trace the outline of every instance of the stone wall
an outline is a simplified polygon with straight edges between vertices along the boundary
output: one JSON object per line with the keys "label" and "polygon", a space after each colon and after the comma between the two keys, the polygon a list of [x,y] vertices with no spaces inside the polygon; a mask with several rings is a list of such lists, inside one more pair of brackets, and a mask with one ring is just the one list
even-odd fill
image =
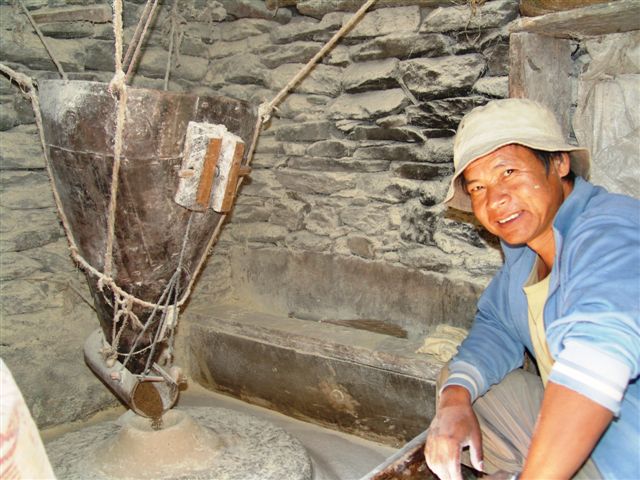
{"label": "stone wall", "polygon": [[[440,206],[451,170],[452,136],[462,115],[472,107],[507,95],[508,37],[505,26],[518,15],[516,0],[492,0],[475,7],[444,1],[415,1],[412,6],[389,7],[389,1],[367,14],[279,106],[262,133],[252,165],[253,169],[193,296],[206,303],[231,293],[230,247],[285,249],[316,252],[429,271],[484,285],[501,261],[493,240],[465,216],[457,217]],[[0,352],[14,374],[40,426],[47,426],[86,416],[115,400],[83,364],[81,350],[85,337],[98,326],[82,276],[72,265],[56,215],[29,104],[5,77],[0,77],[0,173],[2,342]],[[163,89],[169,49],[174,47],[168,89],[227,95],[259,103],[270,100],[352,14],[341,9],[350,2],[303,0],[296,6],[270,11],[260,0],[181,0],[172,15],[171,5],[161,5],[132,85]],[[109,81],[113,70],[113,39],[110,5],[89,0],[24,0],[70,79]],[[0,0],[0,62],[37,79],[58,77],[55,68],[20,8],[12,1]],[[130,40],[144,5],[137,1],[124,3],[125,38]]]}

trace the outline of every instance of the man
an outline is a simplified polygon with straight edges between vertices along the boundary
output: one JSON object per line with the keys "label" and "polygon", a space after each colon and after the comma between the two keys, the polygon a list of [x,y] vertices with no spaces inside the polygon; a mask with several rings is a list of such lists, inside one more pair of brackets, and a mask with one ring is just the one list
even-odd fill
{"label": "man", "polygon": [[[472,211],[483,226],[501,239],[505,263],[481,297],[473,327],[445,371],[446,378],[440,391],[436,415],[431,424],[424,451],[427,464],[441,479],[460,478],[461,451],[468,446],[471,465],[491,474],[499,470],[517,473],[517,478],[537,479],[582,478],[640,479],[640,201],[608,192],[587,182],[590,160],[587,150],[567,144],[554,115],[540,104],[523,98],[493,101],[470,112],[460,124],[454,146],[454,174],[445,203],[462,210]],[[518,368],[522,365],[525,349],[535,358],[541,379]]]}

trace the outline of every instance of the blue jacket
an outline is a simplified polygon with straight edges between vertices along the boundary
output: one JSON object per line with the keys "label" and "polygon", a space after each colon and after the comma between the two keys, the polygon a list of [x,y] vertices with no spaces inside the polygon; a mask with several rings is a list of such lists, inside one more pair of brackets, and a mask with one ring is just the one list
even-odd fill
{"label": "blue jacket", "polygon": [[[544,319],[549,350],[555,362],[548,380],[579,392],[611,410],[616,415],[591,456],[605,478],[626,479],[640,479],[640,291],[640,201],[626,196],[613,194],[578,177],[572,192],[559,209],[554,222],[556,254],[550,280],[549,295],[544,308]],[[461,385],[469,390],[474,400],[508,373],[522,364],[524,347],[534,354],[528,326],[527,300],[523,288],[537,256],[528,246],[512,246],[502,243],[505,263],[480,298],[476,318],[468,336],[449,366],[450,376],[445,385]]]}

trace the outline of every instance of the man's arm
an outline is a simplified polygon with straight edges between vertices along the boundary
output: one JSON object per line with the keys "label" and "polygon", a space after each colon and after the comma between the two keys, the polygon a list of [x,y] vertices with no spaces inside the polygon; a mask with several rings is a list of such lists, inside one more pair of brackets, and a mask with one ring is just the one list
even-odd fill
{"label": "man's arm", "polygon": [[452,479],[456,480],[461,479],[460,457],[462,448],[466,446],[470,447],[472,465],[478,470],[483,470],[482,459],[482,439],[479,424],[476,416],[471,407],[471,397],[469,391],[464,387],[453,385],[445,388],[442,392],[438,405],[437,412],[430,426],[425,446],[425,457],[428,467],[442,480]]}
{"label": "man's arm", "polygon": [[570,389],[549,381],[546,388],[540,412],[521,478],[526,479],[569,479],[577,471],[590,455],[597,442],[613,418],[612,412],[601,405]]}

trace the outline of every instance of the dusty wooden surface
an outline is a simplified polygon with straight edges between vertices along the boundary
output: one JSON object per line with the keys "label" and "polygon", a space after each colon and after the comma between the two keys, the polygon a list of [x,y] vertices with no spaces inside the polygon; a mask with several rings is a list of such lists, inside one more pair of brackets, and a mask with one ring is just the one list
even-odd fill
{"label": "dusty wooden surface", "polygon": [[520,11],[523,16],[537,16],[560,11],[564,11],[583,7],[601,3],[607,3],[607,0],[520,0]]}
{"label": "dusty wooden surface", "polygon": [[586,37],[636,30],[640,29],[640,3],[636,0],[619,0],[611,2],[565,11],[552,13],[536,17],[523,17],[514,22],[510,28],[510,32],[528,32],[563,38],[574,38],[578,39]]}
{"label": "dusty wooden surface", "polygon": [[569,41],[530,33],[513,33],[510,38],[510,62],[509,93],[510,97],[521,98],[527,98],[538,101],[548,106],[556,115],[565,134],[570,131],[571,89],[571,45]]}

